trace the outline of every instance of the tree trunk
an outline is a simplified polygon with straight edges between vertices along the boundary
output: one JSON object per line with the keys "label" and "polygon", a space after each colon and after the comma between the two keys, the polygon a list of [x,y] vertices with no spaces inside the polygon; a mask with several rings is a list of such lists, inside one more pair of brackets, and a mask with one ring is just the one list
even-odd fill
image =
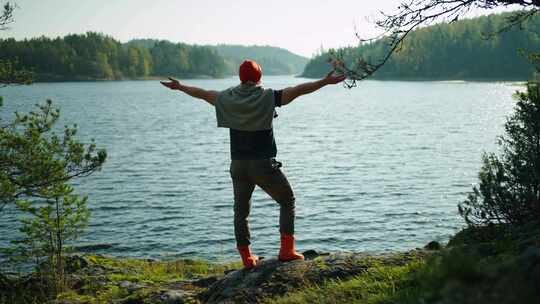
{"label": "tree trunk", "polygon": [[60,284],[60,289],[63,289],[64,284],[64,280],[62,260],[62,234],[60,222],[60,213],[59,200],[60,199],[56,198],[56,242],[57,240],[56,249],[56,270],[57,280]]}

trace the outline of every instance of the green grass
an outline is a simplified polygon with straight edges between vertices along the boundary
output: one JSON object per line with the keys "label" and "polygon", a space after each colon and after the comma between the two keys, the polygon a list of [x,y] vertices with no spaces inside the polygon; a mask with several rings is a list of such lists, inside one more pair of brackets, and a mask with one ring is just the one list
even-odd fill
{"label": "green grass", "polygon": [[376,265],[368,269],[363,273],[351,279],[344,281],[331,281],[319,286],[311,286],[289,293],[285,296],[266,300],[267,304],[315,303],[390,303],[408,303],[409,299],[413,298],[416,293],[415,283],[412,279],[411,274],[418,270],[424,262],[416,261],[403,266],[386,266]]}
{"label": "green grass", "polygon": [[104,266],[114,272],[109,275],[109,280],[115,282],[123,281],[155,283],[160,283],[213,275],[223,274],[224,270],[235,269],[242,267],[240,262],[224,264],[214,264],[200,260],[193,260],[157,261],[149,261],[137,259],[121,259],[98,256],[90,256],[86,259],[92,264]]}
{"label": "green grass", "polygon": [[317,286],[309,286],[287,293],[285,296],[265,299],[264,303],[270,304],[339,303],[357,303],[374,304],[397,303],[403,304],[424,303],[498,304],[517,303],[540,303],[540,291],[537,287],[537,281],[529,277],[530,271],[522,267],[520,255],[527,246],[539,247],[540,243],[540,230],[529,228],[509,231],[504,227],[491,227],[482,229],[467,229],[457,234],[450,242],[451,246],[425,259],[420,258],[403,265],[382,265],[376,261],[369,265],[368,269],[356,277],[341,281],[329,281]]}
{"label": "green grass", "polygon": [[[537,287],[538,277],[530,278],[531,270],[523,267],[522,253],[528,248],[540,248],[540,226],[521,228],[493,227],[478,229],[467,229],[460,232],[450,240],[450,246],[433,254],[417,254],[397,253],[389,257],[368,257],[360,263],[367,268],[357,276],[343,280],[327,281],[318,285],[307,283],[283,296],[261,299],[261,303],[274,304],[297,303],[362,303],[375,304],[398,303],[407,304],[426,303],[499,304],[522,303],[540,303],[540,291]],[[134,303],[146,303],[152,296],[170,283],[182,280],[223,274],[225,270],[242,268],[240,262],[219,265],[197,260],[155,261],[132,259],[121,259],[98,256],[87,256],[86,261],[91,264],[89,268],[106,269],[101,275],[91,276],[83,276],[85,283],[83,288],[77,291],[69,290],[59,295],[57,299],[72,300],[76,303],[107,303],[130,300]],[[42,303],[36,293],[36,297],[31,297],[24,284],[20,284],[20,290],[12,294],[15,298],[20,295],[29,296],[16,303]],[[133,282],[146,286],[130,294],[118,286],[123,281]],[[324,270],[329,267],[320,256],[313,261],[317,269]],[[0,293],[0,303],[13,299]],[[189,290],[199,292],[203,289],[192,285]],[[302,267],[296,276],[302,281]]]}
{"label": "green grass", "polygon": [[[80,303],[109,303],[121,299],[126,300],[129,295],[129,299],[143,299],[148,298],[150,294],[160,291],[159,285],[192,278],[201,278],[213,275],[218,275],[223,274],[225,270],[232,269],[236,269],[242,267],[240,262],[221,264],[214,264],[200,260],[151,261],[138,259],[124,259],[92,255],[85,257],[91,267],[102,267],[106,269],[106,276],[85,276],[85,285],[83,289],[78,291],[69,290],[59,295],[57,299],[76,301]],[[123,281],[127,281],[137,283],[144,283],[145,287],[130,295],[124,290],[118,287],[118,284]]]}
{"label": "green grass", "polygon": [[[72,290],[68,289],[57,295],[56,299],[72,301],[76,303],[110,303],[120,299],[125,300],[129,297],[135,299],[146,299],[153,293],[159,292],[162,285],[188,279],[204,278],[209,276],[222,275],[226,270],[242,268],[241,262],[221,264],[215,264],[200,260],[189,259],[169,261],[152,261],[139,259],[115,258],[98,255],[88,255],[83,258],[89,263],[88,269],[105,269],[99,274],[93,275],[77,274],[84,283],[82,288],[78,290]],[[46,291],[47,287],[32,283],[30,290],[27,282],[21,279],[4,283],[10,286],[10,290],[0,291],[0,303],[43,303],[50,300],[52,295]],[[118,285],[123,281],[127,281],[140,284],[144,287],[130,295]],[[77,271],[84,273],[85,269],[80,269],[80,262],[71,266]],[[66,286],[71,286],[73,282],[67,282]]]}

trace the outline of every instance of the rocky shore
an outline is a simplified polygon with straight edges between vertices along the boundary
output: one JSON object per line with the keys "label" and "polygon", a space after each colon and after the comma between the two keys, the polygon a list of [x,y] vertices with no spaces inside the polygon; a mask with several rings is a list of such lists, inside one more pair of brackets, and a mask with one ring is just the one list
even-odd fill
{"label": "rocky shore", "polygon": [[[246,270],[236,265],[223,268],[223,272],[207,276],[201,274],[193,273],[186,278],[175,280],[153,280],[149,275],[146,279],[138,276],[137,267],[115,265],[115,258],[91,255],[75,255],[70,257],[68,267],[72,291],[61,296],[55,303],[60,304],[93,303],[90,287],[100,286],[107,290],[113,290],[117,297],[110,302],[128,304],[145,303],[260,303],[267,299],[278,297],[305,286],[315,286],[331,280],[345,280],[358,275],[375,266],[402,266],[415,261],[422,260],[435,252],[427,249],[417,249],[408,252],[379,255],[375,256],[357,252],[345,252],[321,253],[311,250],[304,252],[306,261],[279,262],[276,258],[265,259],[253,270]],[[140,262],[146,264],[145,267],[163,263],[149,260]]]}
{"label": "rocky shore", "polygon": [[272,257],[265,259],[253,270],[245,270],[239,261],[226,264],[214,264],[199,260],[186,260],[164,261],[118,258],[88,254],[71,255],[65,259],[66,281],[65,291],[53,297],[43,297],[44,288],[35,273],[24,277],[0,277],[0,303],[44,303],[43,298],[52,299],[46,303],[65,304],[85,304],[116,303],[120,304],[165,303],[258,303],[276,304],[297,303],[389,303],[488,304],[540,303],[540,225],[516,228],[499,226],[466,229],[458,233],[445,246],[433,241],[424,247],[404,252],[395,252],[377,255],[360,252],[318,252],[311,250],[303,252],[307,260],[283,263]]}

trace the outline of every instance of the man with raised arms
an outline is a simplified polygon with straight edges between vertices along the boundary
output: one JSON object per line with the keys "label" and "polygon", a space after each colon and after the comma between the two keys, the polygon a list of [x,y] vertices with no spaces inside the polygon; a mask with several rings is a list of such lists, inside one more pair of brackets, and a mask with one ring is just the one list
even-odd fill
{"label": "man with raised arms", "polygon": [[265,88],[261,85],[262,69],[255,61],[246,60],[239,67],[240,84],[220,92],[185,85],[172,78],[161,84],[173,90],[178,90],[191,96],[205,101],[209,104],[215,106],[218,127],[230,128],[230,147],[231,159],[230,172],[233,184],[234,196],[234,228],[237,247],[245,268],[250,269],[256,266],[259,258],[252,254],[250,248],[250,234],[248,222],[251,206],[251,196],[256,184],[267,193],[280,205],[280,214],[279,223],[281,238],[281,245],[278,257],[280,261],[289,261],[305,258],[295,250],[294,231],[295,209],[295,198],[288,180],[280,169],[281,163],[275,160],[277,151],[273,130],[273,120],[276,116],[274,109],[289,104],[299,96],[311,93],[327,85],[341,83],[346,77],[342,75],[334,75],[333,70],[320,80],[305,83],[279,90]]}

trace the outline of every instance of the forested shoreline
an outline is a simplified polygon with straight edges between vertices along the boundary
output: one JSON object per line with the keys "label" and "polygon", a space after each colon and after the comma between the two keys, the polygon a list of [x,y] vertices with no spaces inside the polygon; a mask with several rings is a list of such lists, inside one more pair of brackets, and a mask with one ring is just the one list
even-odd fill
{"label": "forested shoreline", "polygon": [[54,38],[42,37],[22,40],[18,41],[12,38],[0,39],[0,60],[11,62],[16,70],[32,71],[35,81],[65,81],[142,79],[165,76],[173,76],[183,78],[219,78],[235,74],[238,58],[223,55],[217,50],[222,49],[242,50],[244,55],[261,60],[270,74],[299,74],[308,60],[283,49],[267,46],[251,47],[222,45],[214,46],[191,45],[183,43],[175,43],[165,40],[139,39],[124,43],[102,33],[88,32],[84,34],[75,34]]}
{"label": "forested shoreline", "polygon": [[[375,62],[381,59],[385,52],[385,39],[361,45],[323,52],[310,60],[281,48],[266,46],[216,45],[193,45],[153,39],[137,39],[124,43],[102,33],[88,32],[84,34],[75,34],[54,38],[43,37],[20,40],[9,38],[0,40],[0,60],[14,64],[14,69],[32,71],[35,81],[121,80],[130,79],[145,79],[167,76],[183,78],[218,78],[235,75],[238,64],[244,59],[254,59],[261,64],[266,75],[299,75],[310,78],[323,77],[331,68],[328,62],[332,51],[340,53],[346,63],[351,66],[360,53],[369,61]],[[371,77],[375,79],[414,80],[526,80],[532,75],[534,68],[527,60],[525,53],[540,51],[540,16],[533,16],[523,23],[522,29],[514,28],[488,38],[487,34],[494,33],[503,28],[508,14],[496,14],[422,28],[411,33],[398,52],[394,53],[388,62]]]}
{"label": "forested shoreline", "polygon": [[[533,74],[534,68],[526,58],[526,54],[540,51],[540,16],[536,15],[523,22],[522,28],[515,27],[496,35],[492,35],[504,27],[508,14],[495,14],[471,19],[466,19],[447,24],[439,24],[419,29],[410,33],[400,49],[394,53],[387,63],[371,77],[375,79],[426,80],[526,80]],[[370,62],[376,62],[382,58],[386,50],[385,45],[386,41],[383,39],[358,46],[326,51],[316,56],[307,64],[302,76],[310,78],[319,78],[332,68],[328,62],[332,52],[340,53],[347,65],[353,65],[353,60],[360,54]]]}

